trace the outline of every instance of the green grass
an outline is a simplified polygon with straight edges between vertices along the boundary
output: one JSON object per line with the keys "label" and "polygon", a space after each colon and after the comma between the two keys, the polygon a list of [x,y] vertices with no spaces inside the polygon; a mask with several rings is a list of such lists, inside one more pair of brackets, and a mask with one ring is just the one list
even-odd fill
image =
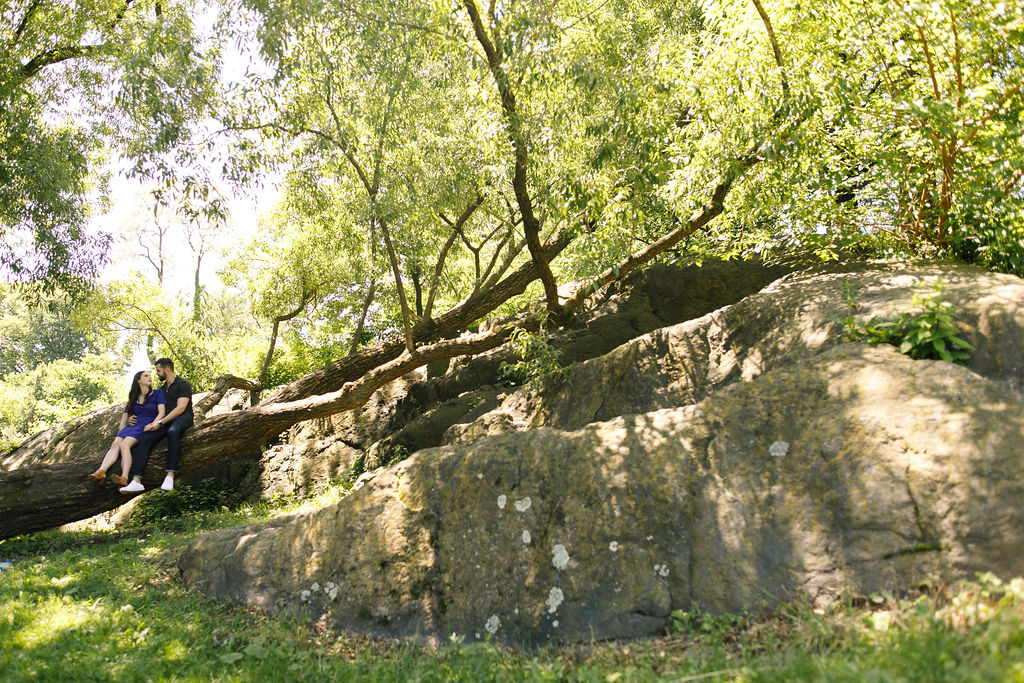
{"label": "green grass", "polygon": [[154,522],[152,511],[136,516],[147,521],[113,529],[85,528],[36,534],[0,542],[0,560],[15,561],[0,577],[0,679],[7,681],[260,681],[264,680],[357,681],[537,680],[542,681],[818,681],[1024,681],[1024,580],[1002,583],[990,575],[960,586],[932,588],[901,600],[888,595],[842,601],[825,612],[795,603],[758,617],[675,612],[671,632],[658,639],[512,652],[489,644],[450,643],[439,650],[328,633],[301,619],[271,619],[258,612],[218,603],[185,589],[174,566],[178,552],[197,533],[319,505],[345,494],[340,487],[304,504],[286,501],[252,508],[195,511]]}

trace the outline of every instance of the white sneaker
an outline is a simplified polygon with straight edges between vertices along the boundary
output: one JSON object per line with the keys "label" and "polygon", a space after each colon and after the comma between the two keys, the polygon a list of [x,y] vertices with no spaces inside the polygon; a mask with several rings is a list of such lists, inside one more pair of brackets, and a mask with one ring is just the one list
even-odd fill
{"label": "white sneaker", "polygon": [[141,492],[145,490],[145,488],[142,483],[136,480],[132,480],[129,484],[119,489],[120,493],[132,493]]}
{"label": "white sneaker", "polygon": [[174,486],[174,478],[168,474],[163,481],[160,488],[165,491],[172,491]]}

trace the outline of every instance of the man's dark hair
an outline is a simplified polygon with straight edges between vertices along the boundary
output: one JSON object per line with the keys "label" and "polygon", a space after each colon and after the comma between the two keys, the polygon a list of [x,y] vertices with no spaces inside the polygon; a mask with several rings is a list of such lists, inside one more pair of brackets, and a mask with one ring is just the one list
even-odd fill
{"label": "man's dark hair", "polygon": [[156,359],[155,365],[174,371],[174,365],[173,361],[169,358],[164,358]]}

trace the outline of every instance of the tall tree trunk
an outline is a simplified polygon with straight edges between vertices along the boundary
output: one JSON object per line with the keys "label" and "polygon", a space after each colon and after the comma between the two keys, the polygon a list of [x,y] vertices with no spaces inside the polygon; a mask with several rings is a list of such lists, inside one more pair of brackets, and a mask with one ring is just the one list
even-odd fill
{"label": "tall tree trunk", "polygon": [[558,315],[563,311],[558,299],[557,285],[550,269],[549,260],[540,241],[541,224],[535,213],[529,190],[529,159],[527,142],[523,134],[520,115],[517,109],[516,97],[503,66],[504,56],[496,22],[492,22],[493,38],[488,32],[474,0],[463,0],[478,42],[484,50],[490,70],[500,96],[503,116],[514,154],[513,190],[519,207],[528,248],[532,259],[536,266],[545,291],[548,311]]}

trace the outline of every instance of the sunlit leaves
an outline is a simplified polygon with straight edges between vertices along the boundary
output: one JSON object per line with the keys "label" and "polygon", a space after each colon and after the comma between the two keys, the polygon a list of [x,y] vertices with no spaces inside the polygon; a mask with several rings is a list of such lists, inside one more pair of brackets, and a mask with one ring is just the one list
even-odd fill
{"label": "sunlit leaves", "polygon": [[41,284],[46,290],[80,291],[98,272],[104,263],[108,239],[87,234],[85,225],[97,196],[101,201],[105,190],[100,170],[112,143],[121,155],[138,160],[137,170],[152,174],[169,167],[157,159],[181,143],[209,96],[210,56],[195,49],[189,16],[195,7],[172,1],[79,0],[72,3],[22,1],[7,4],[0,18],[0,151],[0,233],[4,238],[0,264],[5,278]]}

